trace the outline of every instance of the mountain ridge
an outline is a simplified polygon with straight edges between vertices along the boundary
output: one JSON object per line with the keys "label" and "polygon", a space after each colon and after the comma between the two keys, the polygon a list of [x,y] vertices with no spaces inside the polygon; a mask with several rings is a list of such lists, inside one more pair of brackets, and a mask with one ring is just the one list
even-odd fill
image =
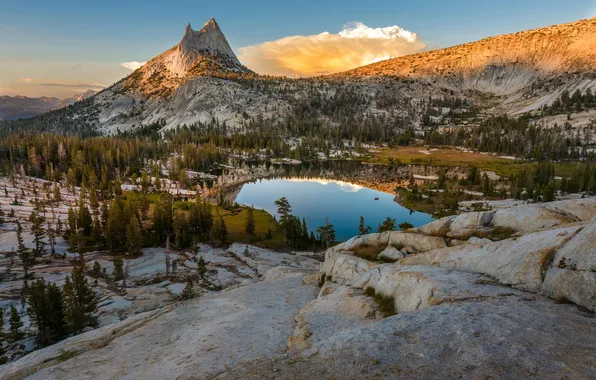
{"label": "mountain ridge", "polygon": [[21,95],[11,96],[6,95],[0,96],[0,120],[9,120],[32,117],[53,110],[64,108],[95,95],[96,91],[90,89],[82,93],[76,94],[70,97],[62,99],[55,97],[44,96],[40,97],[30,97]]}
{"label": "mountain ridge", "polygon": [[[81,120],[85,120],[84,128],[90,127],[103,134],[119,133],[157,124],[164,130],[185,125],[219,123],[237,130],[245,129],[255,120],[273,125],[292,119],[296,120],[304,117],[337,126],[341,121],[322,106],[326,102],[335,108],[344,106],[342,96],[354,103],[346,111],[363,120],[376,117],[395,118],[394,129],[409,124],[424,134],[424,129],[447,123],[441,115],[417,105],[431,98],[457,97],[482,110],[483,115],[532,113],[550,105],[566,93],[596,91],[596,18],[496,36],[447,48],[386,60],[337,74],[299,79],[260,75],[243,66],[232,50],[215,19],[211,19],[197,32],[188,24],[182,37],[176,45],[155,57],[127,77],[96,95],[64,119],[73,124],[67,127],[76,129]],[[596,115],[596,110],[584,114],[576,124],[582,128]],[[545,122],[550,125],[561,124],[561,118],[552,117]]]}

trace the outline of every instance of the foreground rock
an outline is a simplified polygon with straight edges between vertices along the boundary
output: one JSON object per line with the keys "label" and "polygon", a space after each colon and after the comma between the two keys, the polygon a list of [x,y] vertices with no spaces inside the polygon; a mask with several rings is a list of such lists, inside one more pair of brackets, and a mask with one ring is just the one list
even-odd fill
{"label": "foreground rock", "polygon": [[526,235],[517,239],[510,239],[483,245],[469,245],[457,246],[406,257],[400,262],[405,265],[428,265],[489,275],[497,279],[500,283],[513,286],[519,289],[535,292],[540,292],[544,272],[554,256],[556,250],[576,234],[580,227],[569,227],[538,232]]}
{"label": "foreground rock", "polygon": [[[319,289],[312,285],[304,285],[299,277],[262,282],[207,296],[156,312],[140,315],[132,320],[77,336],[31,354],[20,360],[0,368],[0,379],[20,378],[26,374],[32,379],[129,378],[159,379],[176,378],[210,378],[224,371],[226,367],[257,359],[270,357],[284,350],[294,327],[294,317],[298,308],[315,298]],[[62,351],[74,352],[74,358],[60,362],[60,355]]]}
{"label": "foreground rock", "polygon": [[[497,378],[596,379],[596,316],[596,219],[589,220],[592,201],[577,200],[564,212],[566,203],[518,206],[506,212],[513,225],[494,226],[497,212],[482,212],[442,219],[413,230],[358,236],[325,252],[324,262],[319,264],[313,253],[288,254],[237,244],[224,251],[200,247],[213,275],[222,280],[226,275],[235,282],[222,292],[204,291],[201,298],[169,305],[136,315],[126,314],[173,292],[174,287],[183,285],[174,279],[129,290],[126,299],[106,298],[100,309],[123,307],[125,319],[107,323],[104,327],[71,338],[0,367],[0,378],[61,379],[89,378],[156,379],[172,378],[229,379],[326,379]],[[513,237],[502,233],[500,242],[477,237],[456,241],[448,233],[481,228],[491,231],[515,230]],[[130,263],[134,273],[147,274],[159,256],[158,250],[144,260]],[[521,227],[527,215],[551,215],[556,224],[539,220],[531,227]],[[180,261],[191,272],[196,258],[185,255]],[[144,301],[145,289],[151,289],[154,297]]]}
{"label": "foreground rock", "polygon": [[585,307],[592,311],[596,311],[596,218],[584,228],[556,253],[546,274],[542,288],[542,294],[560,300],[565,299]]}
{"label": "foreground rock", "polygon": [[305,378],[320,379],[429,379],[433,378],[456,379],[506,378],[511,379],[559,379],[563,378],[590,379],[596,377],[596,366],[593,359],[596,346],[596,318],[570,305],[557,305],[538,296],[498,298],[477,302],[446,303],[417,312],[399,314],[371,324],[338,333],[309,350],[317,355],[282,354],[270,359],[261,359],[226,370],[218,379],[301,379]]}

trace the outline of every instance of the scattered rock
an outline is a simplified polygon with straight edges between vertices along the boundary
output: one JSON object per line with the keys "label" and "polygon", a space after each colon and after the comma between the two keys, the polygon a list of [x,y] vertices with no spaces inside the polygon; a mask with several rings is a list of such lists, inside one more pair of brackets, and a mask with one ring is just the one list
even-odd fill
{"label": "scattered rock", "polygon": [[405,257],[406,255],[401,251],[396,248],[392,247],[386,247],[376,258],[380,261],[390,261],[394,262],[399,260]]}

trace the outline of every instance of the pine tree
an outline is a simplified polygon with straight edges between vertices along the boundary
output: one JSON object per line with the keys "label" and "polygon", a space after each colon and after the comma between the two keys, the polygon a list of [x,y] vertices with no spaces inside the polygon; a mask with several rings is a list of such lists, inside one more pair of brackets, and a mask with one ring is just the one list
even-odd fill
{"label": "pine tree", "polygon": [[189,278],[186,285],[181,294],[180,297],[183,300],[188,300],[194,298],[195,296],[194,288],[192,279]]}
{"label": "pine tree", "polygon": [[62,199],[60,189],[58,184],[56,183],[55,182],[53,189],[53,201],[54,203],[58,203],[62,201]]}
{"label": "pine tree", "polygon": [[29,221],[32,223],[31,230],[35,247],[33,250],[34,257],[41,257],[43,254],[45,246],[43,239],[46,235],[46,231],[43,227],[44,221],[45,223],[45,218],[35,211],[33,211],[29,217]]}
{"label": "pine tree", "polygon": [[153,225],[155,230],[159,237],[162,241],[166,239],[166,236],[171,234],[172,230],[173,208],[173,199],[169,193],[162,193],[155,207],[154,212],[154,221]]}
{"label": "pine tree", "polygon": [[126,241],[127,253],[131,255],[137,255],[141,253],[142,241],[142,235],[139,223],[135,216],[131,216],[131,217],[126,227]]}
{"label": "pine tree", "polygon": [[328,217],[326,217],[325,220],[325,225],[318,228],[317,231],[318,232],[325,247],[326,248],[328,248],[335,240],[335,232],[334,227],[333,225],[329,223]]}
{"label": "pine tree", "polygon": [[53,255],[55,254],[55,246],[57,234],[56,230],[53,228],[50,221],[48,221],[46,227],[46,229],[48,240],[50,247],[50,254]]}
{"label": "pine tree", "polygon": [[30,249],[26,248],[23,241],[22,232],[22,228],[21,224],[17,220],[17,242],[18,240],[17,253],[20,260],[21,260],[24,272],[24,277],[27,278],[29,277],[29,270],[35,263],[35,258],[33,254]]}
{"label": "pine tree", "polygon": [[365,226],[364,220],[364,216],[360,216],[360,220],[358,228],[359,234],[359,235],[363,235],[368,234],[371,232],[371,227],[369,226]]}
{"label": "pine tree", "polygon": [[10,332],[11,339],[14,341],[19,340],[23,335],[20,329],[23,325],[20,315],[14,305],[11,305],[10,310],[9,328]]}
{"label": "pine tree", "polygon": [[213,233],[213,238],[217,241],[223,246],[224,245],[227,238],[227,234],[228,234],[226,225],[224,219],[220,215],[219,219],[216,219],[216,220]]}
{"label": "pine tree", "polygon": [[396,226],[396,220],[389,217],[387,217],[383,223],[378,225],[377,232],[379,233],[384,232],[391,231],[395,230]]}
{"label": "pine tree", "polygon": [[119,258],[118,258],[113,261],[113,265],[114,269],[113,270],[115,282],[123,279],[124,277],[123,264],[123,260]]}
{"label": "pine tree", "polygon": [[252,207],[248,207],[250,208],[247,208],[247,213],[245,223],[245,231],[248,235],[253,236],[254,236],[255,230],[255,225],[254,210]]}
{"label": "pine tree", "polygon": [[197,269],[201,278],[205,278],[204,277],[207,272],[207,266],[203,256],[200,256],[199,260],[198,261],[198,265]]}
{"label": "pine tree", "polygon": [[180,249],[188,247],[191,241],[188,236],[189,226],[188,221],[184,213],[180,212],[174,213],[172,224],[172,228],[174,233],[176,245]]}
{"label": "pine tree", "polygon": [[275,202],[276,207],[277,205],[278,211],[277,213],[280,215],[280,224],[282,225],[282,229],[288,222],[288,220],[291,215],[291,210],[292,212],[291,206],[288,201],[286,197],[283,197],[276,201]]}
{"label": "pine tree", "polygon": [[97,322],[92,314],[95,310],[97,306],[97,301],[95,293],[88,283],[81,269],[74,267],[72,273],[72,280],[67,275],[63,291],[65,320],[68,328],[71,333],[76,334],[80,333],[85,327],[95,327]]}
{"label": "pine tree", "polygon": [[29,306],[27,312],[32,322],[37,327],[36,342],[42,347],[52,344],[64,338],[67,335],[64,317],[64,310],[62,293],[55,283],[46,284],[43,279],[39,279],[30,286],[28,302]]}
{"label": "pine tree", "polygon": [[99,264],[97,260],[95,260],[94,263],[93,270],[93,274],[95,277],[99,277],[101,274],[102,269],[100,264]]}

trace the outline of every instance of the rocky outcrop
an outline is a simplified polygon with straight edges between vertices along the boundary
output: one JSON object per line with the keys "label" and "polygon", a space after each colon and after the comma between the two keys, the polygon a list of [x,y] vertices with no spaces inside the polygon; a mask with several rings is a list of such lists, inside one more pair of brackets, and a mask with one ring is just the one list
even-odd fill
{"label": "rocky outcrop", "polygon": [[366,273],[376,266],[376,264],[364,259],[359,258],[355,256],[350,252],[336,252],[328,250],[325,255],[325,260],[321,265],[320,270],[327,276],[335,282],[348,284],[352,283],[359,278],[362,274]]}
{"label": "rocky outcrop", "polygon": [[377,248],[381,251],[388,247],[394,247],[400,249],[408,247],[417,252],[424,252],[441,248],[446,247],[445,240],[440,237],[423,235],[425,234],[397,231],[389,231],[389,232],[360,235],[329,249],[334,252],[351,251],[357,251],[366,248]]}
{"label": "rocky outcrop", "polygon": [[[299,277],[261,282],[210,295],[155,312],[142,314],[118,324],[73,337],[42,350],[37,351],[16,362],[0,367],[0,379],[18,379],[27,375],[29,379],[135,378],[154,379],[179,378],[211,378],[219,374],[227,368],[243,362],[270,357],[286,349],[288,340],[294,328],[294,317],[298,308],[316,298],[319,289],[312,285],[303,285]],[[61,352],[69,352],[73,356],[65,360],[60,358]]]}
{"label": "rocky outcrop", "polygon": [[445,240],[440,237],[428,236],[420,234],[397,231],[385,232],[388,236],[388,245],[397,248],[411,248],[417,252],[425,252],[442,248],[446,246]]}
{"label": "rocky outcrop", "polygon": [[418,227],[417,230],[423,234],[431,236],[435,236],[444,237],[450,231],[451,225],[455,218],[454,216],[449,216],[431,222],[425,225]]}
{"label": "rocky outcrop", "polygon": [[577,379],[591,379],[596,377],[593,354],[596,349],[596,319],[579,311],[573,305],[553,305],[552,301],[536,296],[509,296],[486,300],[472,300],[455,303],[445,303],[416,312],[402,313],[362,327],[341,331],[310,349],[317,355],[302,355],[298,353],[243,363],[227,370],[219,379],[260,379],[272,377],[285,380],[298,378],[317,379],[341,378],[346,379],[490,379],[494,378],[513,379],[537,378],[544,379],[572,378]]}
{"label": "rocky outcrop", "polygon": [[578,231],[581,227],[567,227],[558,229],[538,232],[511,239],[484,245],[470,245],[458,246],[406,257],[400,262],[405,265],[426,265],[437,266],[450,269],[484,274],[496,278],[500,283],[513,286],[519,289],[535,292],[540,292],[544,273],[558,249]]}
{"label": "rocky outcrop", "polygon": [[399,313],[419,310],[447,302],[456,302],[471,299],[496,297],[517,294],[521,294],[512,289],[497,285],[492,279],[475,274],[458,272],[435,267],[421,266],[407,266],[386,264],[375,268],[361,277],[352,285],[359,288],[366,288],[371,287],[382,294],[393,298],[395,306],[395,312]]}
{"label": "rocky outcrop", "polygon": [[555,299],[565,299],[596,312],[596,219],[589,224],[557,251],[552,262],[547,271],[542,288],[542,294]]}
{"label": "rocky outcrop", "polygon": [[[492,217],[491,225],[495,227],[503,227],[510,228],[525,233],[539,230],[545,228],[550,228],[561,225],[578,221],[578,218],[570,214],[558,211],[554,211],[539,204],[530,204],[504,209],[497,210]],[[564,201],[561,205],[572,202],[568,201]]]}
{"label": "rocky outcrop", "polygon": [[[223,292],[209,292],[196,299],[142,313],[71,338],[0,367],[0,378],[61,379],[88,378],[215,378],[219,379],[304,378],[531,378],[595,378],[596,320],[590,310],[595,311],[596,220],[580,221],[585,208],[578,203],[567,212],[573,222],[493,242],[487,239],[472,239],[454,247],[446,247],[443,237],[425,235],[421,231],[431,231],[442,235],[449,220],[411,232],[396,232],[359,236],[326,251],[319,273],[314,272],[315,261],[307,255],[281,253],[244,245],[234,245],[226,252],[216,252],[202,246],[200,250],[210,265],[235,263],[250,274],[244,282]],[[398,240],[413,245],[416,237],[424,242],[416,246],[422,250],[436,243],[440,248],[425,252],[411,253],[394,263],[377,263],[358,256],[377,258],[369,253],[379,248],[390,258],[399,252],[390,243]],[[484,213],[460,217],[461,228],[492,228]],[[138,273],[148,273],[153,259],[148,256],[148,261],[133,268]],[[164,282],[153,286],[165,289],[179,284]],[[562,214],[560,203],[547,211]],[[387,317],[387,307],[398,314]],[[366,246],[368,256],[358,249]]]}

